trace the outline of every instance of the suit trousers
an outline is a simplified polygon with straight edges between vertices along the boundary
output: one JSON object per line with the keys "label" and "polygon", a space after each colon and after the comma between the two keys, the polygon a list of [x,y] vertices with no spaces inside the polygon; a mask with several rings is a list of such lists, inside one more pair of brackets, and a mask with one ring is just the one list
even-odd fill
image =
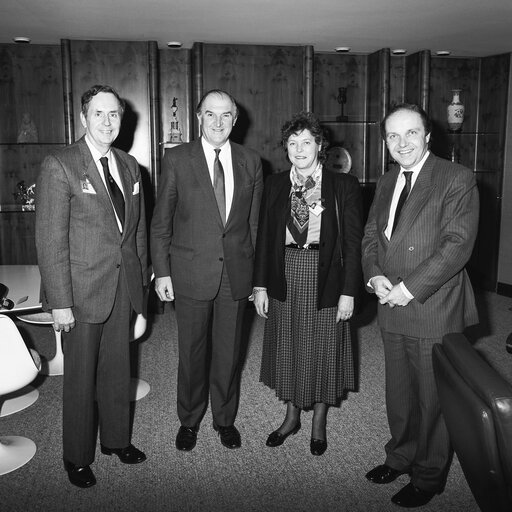
{"label": "suit trousers", "polygon": [[105,323],[97,324],[77,322],[74,328],[64,336],[63,350],[64,354],[63,427],[64,459],[78,466],[89,465],[94,461],[98,422],[101,443],[110,448],[122,448],[130,445],[130,400],[129,396],[130,376],[129,329],[131,306],[123,270],[121,269],[113,308]]}
{"label": "suit trousers", "polygon": [[437,338],[416,338],[382,331],[385,357],[386,389],[386,405],[391,438],[385,447],[387,456],[385,463],[394,469],[411,472],[411,482],[420,489],[433,492],[441,492],[444,488],[452,456],[452,451],[447,430],[440,409],[432,362],[432,349],[434,344],[442,341]]}
{"label": "suit trousers", "polygon": [[[199,425],[208,405],[208,394],[210,394],[213,420],[218,426],[229,426],[234,424],[239,402],[240,374],[240,344],[244,312],[247,300],[233,300],[228,276],[224,266],[217,295],[211,300],[198,300],[176,293],[175,302],[178,331],[179,357],[177,409],[181,425],[189,427]],[[211,343],[208,335],[211,327]]]}

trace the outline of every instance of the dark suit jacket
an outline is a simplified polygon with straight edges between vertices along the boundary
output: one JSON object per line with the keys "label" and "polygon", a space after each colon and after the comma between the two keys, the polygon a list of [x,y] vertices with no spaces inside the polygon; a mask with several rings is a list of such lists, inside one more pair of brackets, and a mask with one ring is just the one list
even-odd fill
{"label": "dark suit jacket", "polygon": [[464,268],[471,255],[477,232],[479,212],[479,200],[475,177],[470,170],[437,157],[432,154],[426,160],[401,214],[399,223],[390,241],[384,235],[394,188],[399,174],[399,169],[387,172],[379,180],[366,227],[362,245],[364,277],[366,284],[371,277],[384,274],[394,285],[401,279],[414,298],[407,306],[391,308],[379,305],[379,325],[385,331],[417,337],[440,337],[449,332],[461,331],[467,326],[477,323],[478,318],[470,281]]}
{"label": "dark suit jacket", "polygon": [[[361,285],[360,248],[362,232],[362,202],[359,184],[355,177],[345,174],[336,174],[323,169],[321,195],[325,209],[322,213],[319,252],[317,305],[319,309],[336,306],[340,295],[355,296]],[[288,171],[267,177],[261,208],[254,278],[254,286],[266,287],[270,296],[283,302],[286,298],[285,262],[285,247],[286,225],[289,213],[289,198],[291,185]]]}
{"label": "dark suit jacket", "polygon": [[230,213],[224,227],[219,213],[201,141],[197,140],[166,151],[163,162],[158,197],[151,224],[151,254],[155,277],[171,276],[175,292],[197,300],[212,300],[217,293],[224,264],[229,277],[233,299],[238,300],[248,297],[253,289],[251,282],[259,207],[263,185],[261,160],[256,152],[231,142],[234,183],[234,193]]}
{"label": "dark suit jacket", "polygon": [[[147,242],[143,192],[139,167],[135,159],[122,151],[112,148],[121,178],[125,197],[125,221],[123,233],[119,231],[111,201],[84,138],[46,157],[42,165],[36,188],[36,242],[39,268],[41,273],[43,308],[48,309],[72,307],[76,320],[87,323],[103,323],[108,316],[114,303],[117,283],[121,272],[125,274],[131,302],[136,312],[142,311],[143,269],[147,269]],[[82,187],[84,176],[88,178],[95,193],[85,193]]]}

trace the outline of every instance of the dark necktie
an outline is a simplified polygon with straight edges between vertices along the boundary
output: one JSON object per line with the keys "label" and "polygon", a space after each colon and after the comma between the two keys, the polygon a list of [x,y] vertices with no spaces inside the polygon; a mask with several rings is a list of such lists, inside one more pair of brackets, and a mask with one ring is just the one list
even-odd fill
{"label": "dark necktie", "polygon": [[222,164],[219,159],[220,149],[215,149],[214,172],[213,185],[214,191],[222,221],[224,225],[226,222],[226,213],[225,190],[225,183],[224,172]]}
{"label": "dark necktie", "polygon": [[403,207],[410,192],[411,188],[411,183],[412,171],[404,171],[403,174],[405,178],[406,182],[401,192],[396,208],[394,220],[393,225],[392,234],[393,234],[397,226],[400,214]]}
{"label": "dark necktie", "polygon": [[108,161],[107,157],[101,157],[100,160],[103,168],[107,189],[113,204],[118,217],[122,226],[124,226],[124,221],[125,203],[123,195],[121,190],[111,175],[109,170]]}

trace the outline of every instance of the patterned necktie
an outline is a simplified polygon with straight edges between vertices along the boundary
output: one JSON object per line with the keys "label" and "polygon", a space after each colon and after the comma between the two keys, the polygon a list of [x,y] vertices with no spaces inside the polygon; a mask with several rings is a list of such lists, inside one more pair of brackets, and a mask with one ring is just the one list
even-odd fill
{"label": "patterned necktie", "polygon": [[395,215],[393,225],[392,234],[393,234],[397,226],[400,214],[403,207],[410,192],[411,188],[411,183],[412,171],[404,171],[403,174],[406,180],[405,185],[402,190],[396,207]]}
{"label": "patterned necktie", "polygon": [[219,159],[220,149],[215,149],[214,172],[213,187],[219,210],[222,220],[223,224],[227,223],[226,222],[226,212],[225,189],[225,185],[224,172],[222,164]]}
{"label": "patterned necktie", "polygon": [[100,160],[103,168],[107,189],[113,204],[118,217],[122,226],[124,226],[125,212],[125,203],[122,191],[121,190],[111,175],[109,169],[108,161],[107,157],[101,157]]}

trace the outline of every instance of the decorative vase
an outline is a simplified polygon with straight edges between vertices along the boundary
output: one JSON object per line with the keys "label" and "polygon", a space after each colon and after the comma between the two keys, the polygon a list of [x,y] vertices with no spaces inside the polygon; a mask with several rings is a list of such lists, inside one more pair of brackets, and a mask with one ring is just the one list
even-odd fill
{"label": "decorative vase", "polygon": [[462,126],[464,119],[464,115],[465,109],[464,105],[460,102],[460,95],[461,89],[453,89],[452,91],[453,95],[452,102],[448,105],[447,110],[447,119],[450,131],[456,132],[460,130]]}

